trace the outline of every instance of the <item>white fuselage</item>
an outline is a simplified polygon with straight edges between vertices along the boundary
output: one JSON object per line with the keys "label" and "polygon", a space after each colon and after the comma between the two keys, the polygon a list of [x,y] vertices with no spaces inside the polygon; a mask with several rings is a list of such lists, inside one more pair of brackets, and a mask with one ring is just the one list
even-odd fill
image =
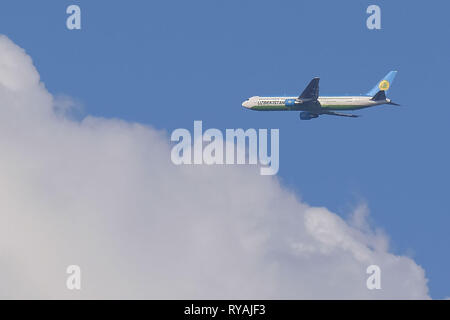
{"label": "white fuselage", "polygon": [[295,103],[298,97],[263,97],[255,96],[248,99],[242,103],[242,106],[249,109],[263,111],[283,111],[281,110],[290,111],[288,110],[296,111],[300,110],[310,111],[319,109],[334,110],[354,110],[379,105],[389,103],[391,99],[373,101],[371,96],[336,96],[320,97],[316,100],[320,103],[311,104],[307,102],[303,103]]}

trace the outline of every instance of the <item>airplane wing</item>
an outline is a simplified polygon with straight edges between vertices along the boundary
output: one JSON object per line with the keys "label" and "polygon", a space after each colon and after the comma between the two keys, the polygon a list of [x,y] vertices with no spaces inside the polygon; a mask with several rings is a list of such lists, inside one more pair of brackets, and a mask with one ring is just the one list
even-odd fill
{"label": "airplane wing", "polygon": [[301,95],[297,98],[303,100],[307,99],[316,100],[317,100],[319,95],[319,82],[320,78],[316,77],[317,78],[312,79]]}
{"label": "airplane wing", "polygon": [[353,114],[339,113],[331,111],[326,111],[321,114],[333,115],[337,116],[350,117],[355,118],[360,116],[358,115]]}

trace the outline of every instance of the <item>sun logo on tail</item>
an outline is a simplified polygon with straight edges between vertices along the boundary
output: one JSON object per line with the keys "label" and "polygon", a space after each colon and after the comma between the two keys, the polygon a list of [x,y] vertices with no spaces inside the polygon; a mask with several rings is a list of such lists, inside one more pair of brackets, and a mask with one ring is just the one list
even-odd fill
{"label": "sun logo on tail", "polygon": [[389,81],[385,80],[382,80],[379,84],[379,89],[383,91],[387,91],[388,90],[390,85]]}

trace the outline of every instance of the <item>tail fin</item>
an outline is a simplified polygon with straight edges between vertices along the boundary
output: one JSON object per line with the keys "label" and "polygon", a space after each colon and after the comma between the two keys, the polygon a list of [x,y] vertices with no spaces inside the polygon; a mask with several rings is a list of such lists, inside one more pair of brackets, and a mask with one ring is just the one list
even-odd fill
{"label": "tail fin", "polygon": [[367,93],[368,96],[372,96],[372,97],[379,91],[387,91],[392,83],[393,83],[395,77],[397,73],[397,71],[390,71],[384,78],[380,80],[374,88]]}

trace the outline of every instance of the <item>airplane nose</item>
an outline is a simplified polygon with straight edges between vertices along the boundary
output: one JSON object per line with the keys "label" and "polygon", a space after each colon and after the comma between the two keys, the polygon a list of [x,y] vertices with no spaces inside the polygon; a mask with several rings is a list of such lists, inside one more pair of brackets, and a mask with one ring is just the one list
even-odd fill
{"label": "airplane nose", "polygon": [[249,108],[250,108],[249,101],[247,100],[242,103],[242,107]]}

